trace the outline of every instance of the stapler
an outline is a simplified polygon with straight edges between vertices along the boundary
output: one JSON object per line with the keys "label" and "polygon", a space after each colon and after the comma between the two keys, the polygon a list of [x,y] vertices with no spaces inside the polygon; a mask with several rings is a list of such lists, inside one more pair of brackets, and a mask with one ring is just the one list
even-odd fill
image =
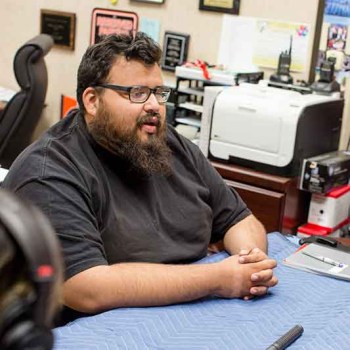
{"label": "stapler", "polygon": [[329,246],[329,247],[341,250],[341,251],[350,252],[350,246],[347,246],[343,244],[335,238],[329,237],[313,236],[309,236],[311,237],[304,237],[299,240],[299,244],[302,245],[306,243],[308,244],[311,243],[315,243]]}

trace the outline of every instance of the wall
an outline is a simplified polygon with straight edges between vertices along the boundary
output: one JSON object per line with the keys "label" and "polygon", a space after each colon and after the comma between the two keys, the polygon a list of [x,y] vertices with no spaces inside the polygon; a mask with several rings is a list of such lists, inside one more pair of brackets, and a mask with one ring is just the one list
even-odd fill
{"label": "wall", "polygon": [[[95,7],[134,11],[141,17],[157,19],[161,20],[161,45],[164,31],[169,30],[191,34],[189,53],[189,60],[200,58],[212,63],[216,63],[223,14],[206,11],[199,11],[199,0],[165,0],[165,4],[157,5],[127,0],[119,0],[117,6],[112,6],[108,0],[1,0],[0,22],[3,26],[0,51],[0,85],[17,90],[17,86],[12,69],[13,57],[18,47],[27,40],[39,33],[40,28],[40,9],[49,9],[76,13],[77,19],[75,50],[71,51],[54,48],[46,58],[48,68],[49,82],[47,97],[47,106],[43,114],[42,120],[36,135],[59,119],[60,109],[60,94],[75,96],[76,73],[81,57],[89,43],[91,12]],[[317,12],[318,0],[241,0],[240,14],[246,16],[307,23],[312,26],[311,39],[314,35],[313,31]],[[165,72],[166,81],[173,81],[173,75]],[[309,71],[305,71],[299,78],[306,79]]]}

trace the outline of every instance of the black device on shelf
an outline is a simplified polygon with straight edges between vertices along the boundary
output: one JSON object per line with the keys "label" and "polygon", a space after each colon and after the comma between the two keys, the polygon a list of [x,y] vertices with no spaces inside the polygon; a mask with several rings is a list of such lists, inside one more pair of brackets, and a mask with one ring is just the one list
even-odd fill
{"label": "black device on shelf", "polygon": [[340,84],[336,81],[334,77],[334,73],[336,61],[336,57],[330,57],[320,64],[320,76],[319,80],[311,85],[311,90],[317,93],[321,93],[328,94],[340,91]]}
{"label": "black device on shelf", "polygon": [[280,54],[278,64],[277,73],[272,75],[271,74],[270,81],[279,83],[288,84],[293,84],[293,79],[290,74],[291,59],[292,47],[292,35],[290,38],[290,44],[289,51],[282,51]]}

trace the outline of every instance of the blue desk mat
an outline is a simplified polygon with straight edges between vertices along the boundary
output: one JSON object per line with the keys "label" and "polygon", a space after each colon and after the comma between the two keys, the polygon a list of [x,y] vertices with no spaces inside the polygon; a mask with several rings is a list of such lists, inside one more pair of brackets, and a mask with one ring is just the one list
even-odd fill
{"label": "blue desk mat", "polygon": [[[268,295],[248,301],[213,298],[171,306],[136,308],[120,308],[89,317],[80,318],[63,327],[54,329],[55,343],[54,350],[65,350],[150,349],[196,350],[213,349],[227,350],[240,349],[265,349],[296,324],[301,324],[304,328],[304,334],[288,348],[291,349],[312,349],[316,350],[339,349],[350,349],[350,282],[330,278],[294,269],[283,265],[282,260],[296,249],[296,245],[278,233],[268,234],[269,247],[269,255],[278,260],[278,266],[275,271],[280,283],[270,290]],[[226,257],[227,253],[220,253],[204,259],[200,263],[214,262]]]}

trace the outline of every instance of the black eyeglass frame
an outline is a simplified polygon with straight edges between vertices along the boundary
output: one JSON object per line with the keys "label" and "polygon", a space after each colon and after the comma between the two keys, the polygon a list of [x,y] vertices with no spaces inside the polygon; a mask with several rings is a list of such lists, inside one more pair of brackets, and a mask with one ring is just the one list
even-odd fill
{"label": "black eyeglass frame", "polygon": [[[138,85],[132,86],[122,86],[113,84],[103,83],[101,84],[96,85],[93,87],[100,87],[110,89],[116,91],[123,91],[128,92],[128,96],[130,101],[133,103],[145,103],[149,98],[152,93],[154,94],[158,102],[158,103],[163,104],[167,102],[169,98],[172,91],[171,87],[165,86],[156,86],[155,88],[151,88],[147,86]],[[131,98],[131,94],[132,89],[136,89],[137,88],[145,88],[149,90],[149,92],[146,98],[142,101],[135,101]],[[164,88],[169,89],[168,94],[165,100],[160,102],[158,98],[160,94],[156,94],[158,88]]]}

